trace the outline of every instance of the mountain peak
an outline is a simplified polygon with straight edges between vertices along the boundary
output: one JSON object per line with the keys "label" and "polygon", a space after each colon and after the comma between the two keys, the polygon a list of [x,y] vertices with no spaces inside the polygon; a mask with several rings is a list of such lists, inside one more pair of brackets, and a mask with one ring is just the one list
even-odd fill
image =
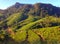
{"label": "mountain peak", "polygon": [[15,5],[20,5],[20,3],[18,2],[16,2]]}
{"label": "mountain peak", "polygon": [[24,4],[22,4],[18,2],[16,2],[14,6],[17,8],[18,8],[23,5]]}
{"label": "mountain peak", "polygon": [[17,4],[21,4],[18,2],[14,3]]}

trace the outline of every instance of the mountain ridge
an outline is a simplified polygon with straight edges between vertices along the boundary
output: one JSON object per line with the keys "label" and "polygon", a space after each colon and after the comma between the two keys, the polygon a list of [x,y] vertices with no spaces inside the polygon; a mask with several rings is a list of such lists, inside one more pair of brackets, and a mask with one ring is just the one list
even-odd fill
{"label": "mountain ridge", "polygon": [[[25,14],[26,12],[26,15],[30,14],[34,16],[37,16],[35,15],[43,17],[47,14],[51,16],[55,16],[59,17],[60,15],[60,8],[58,7],[56,7],[50,4],[41,3],[31,4],[22,4],[18,2],[15,3],[15,4],[11,6],[4,10],[0,9],[0,13],[3,14],[3,17],[6,18],[15,13],[18,13],[23,12]],[[42,15],[43,16],[40,15],[41,13]]]}
{"label": "mountain ridge", "polygon": [[[15,3],[15,4],[11,6],[4,10],[0,9],[0,13],[3,14],[3,18],[4,16],[3,20],[4,19],[15,13],[19,13],[22,12],[27,15],[30,14],[34,16],[37,16],[35,15],[43,17],[47,15],[46,14],[50,15],[51,16],[55,16],[59,17],[60,15],[60,8],[58,7],[56,7],[50,4],[41,3],[31,4],[22,4],[18,2]],[[43,16],[40,15],[41,13],[42,15]],[[0,17],[0,19],[1,19],[1,18]]]}
{"label": "mountain ridge", "polygon": [[[54,5],[47,3],[39,3],[31,4],[27,4],[16,2],[16,3],[10,6],[5,9],[4,10],[5,10],[11,7],[11,6],[18,5],[30,5],[41,4],[49,5],[54,6]],[[4,9],[0,9],[1,10],[2,10]],[[57,7],[56,5],[55,7]],[[60,8],[59,6],[58,8]]]}

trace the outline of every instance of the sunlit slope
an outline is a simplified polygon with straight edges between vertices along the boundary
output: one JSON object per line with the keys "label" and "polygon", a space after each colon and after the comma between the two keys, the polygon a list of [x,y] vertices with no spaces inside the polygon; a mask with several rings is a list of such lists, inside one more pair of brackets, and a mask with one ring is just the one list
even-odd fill
{"label": "sunlit slope", "polygon": [[38,35],[42,35],[47,43],[48,44],[60,44],[60,27],[58,26],[54,27],[50,27],[46,28],[34,29],[33,31]]}
{"label": "sunlit slope", "polygon": [[31,28],[29,29],[38,28],[49,27],[56,26],[60,25],[60,20],[59,22],[60,18],[58,18],[50,16],[50,17],[43,18],[34,22],[32,22],[28,24],[21,27],[20,30],[25,30]]}
{"label": "sunlit slope", "polygon": [[12,25],[18,23],[20,21],[24,20],[25,18],[24,14],[23,16],[22,13],[16,13],[7,18],[8,23],[7,21],[8,26],[9,25]]}
{"label": "sunlit slope", "polygon": [[25,25],[35,21],[39,19],[39,17],[37,15],[36,17],[31,15],[28,15],[28,18],[20,22],[20,25]]}
{"label": "sunlit slope", "polygon": [[35,17],[31,15],[28,15],[28,17],[26,19],[19,22],[13,25],[13,28],[17,29],[26,25],[32,22],[34,22],[40,19],[39,18],[38,16]]}
{"label": "sunlit slope", "polygon": [[34,29],[22,30],[17,31],[15,35],[12,36],[13,39],[17,41],[21,41],[25,43],[26,41],[31,44],[56,44],[54,43],[59,44],[60,42],[60,27],[58,26],[54,26],[56,27],[50,27],[44,28]]}
{"label": "sunlit slope", "polygon": [[30,43],[31,44],[41,44],[40,37],[31,30],[29,30],[28,33],[28,40]]}

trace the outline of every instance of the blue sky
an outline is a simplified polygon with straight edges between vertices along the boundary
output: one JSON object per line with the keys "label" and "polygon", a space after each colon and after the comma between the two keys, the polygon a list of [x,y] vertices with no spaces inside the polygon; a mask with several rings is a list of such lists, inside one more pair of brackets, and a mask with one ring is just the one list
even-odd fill
{"label": "blue sky", "polygon": [[17,2],[22,3],[29,4],[42,3],[49,3],[55,6],[60,7],[60,0],[0,0],[0,9],[5,9],[10,6],[16,3]]}

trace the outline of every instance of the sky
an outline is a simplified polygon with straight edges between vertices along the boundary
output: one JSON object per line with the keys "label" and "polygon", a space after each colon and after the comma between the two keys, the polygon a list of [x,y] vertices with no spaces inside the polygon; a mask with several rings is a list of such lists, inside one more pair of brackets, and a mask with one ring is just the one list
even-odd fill
{"label": "sky", "polygon": [[31,4],[40,3],[44,3],[51,4],[55,6],[60,7],[60,0],[0,0],[0,9],[5,9],[12,5],[13,5],[17,2],[25,4]]}

